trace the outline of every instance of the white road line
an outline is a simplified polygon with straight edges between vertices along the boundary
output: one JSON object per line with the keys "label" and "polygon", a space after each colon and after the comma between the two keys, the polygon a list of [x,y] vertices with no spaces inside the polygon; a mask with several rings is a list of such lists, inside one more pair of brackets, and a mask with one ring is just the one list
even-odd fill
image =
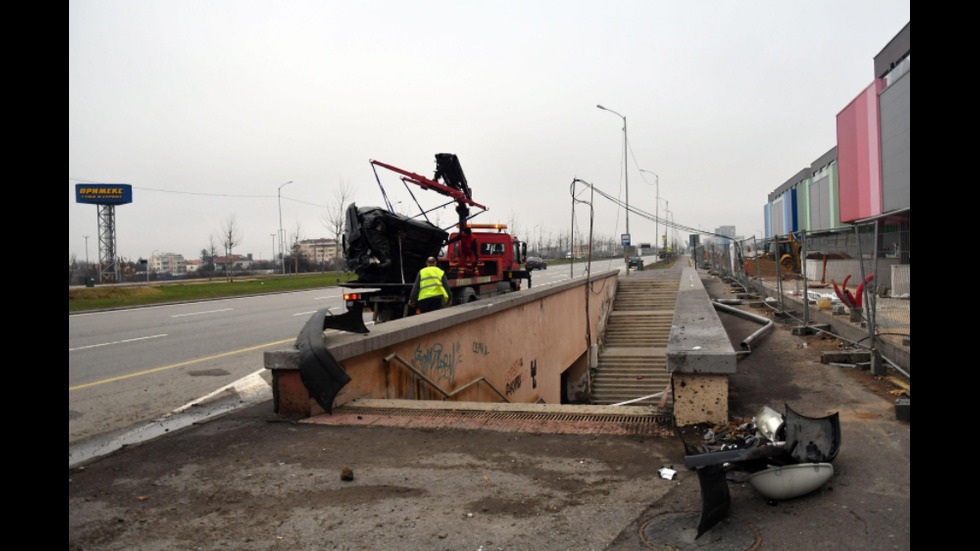
{"label": "white road line", "polygon": [[173,318],[201,315],[215,313],[224,312],[233,310],[233,308],[225,308],[223,309],[212,310],[206,311],[196,312],[180,314],[176,314],[171,316]]}
{"label": "white road line", "polygon": [[119,344],[164,337],[169,336],[166,334],[155,335],[149,336],[110,342],[91,345],[73,348],[69,348],[69,352],[100,347],[105,346]]}

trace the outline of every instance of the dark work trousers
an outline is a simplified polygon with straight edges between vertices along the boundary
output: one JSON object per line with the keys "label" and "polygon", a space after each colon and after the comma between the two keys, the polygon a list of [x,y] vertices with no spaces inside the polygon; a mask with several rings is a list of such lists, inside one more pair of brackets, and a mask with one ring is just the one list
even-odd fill
{"label": "dark work trousers", "polygon": [[420,300],[419,305],[420,313],[425,313],[434,311],[440,309],[442,306],[443,297],[441,295]]}

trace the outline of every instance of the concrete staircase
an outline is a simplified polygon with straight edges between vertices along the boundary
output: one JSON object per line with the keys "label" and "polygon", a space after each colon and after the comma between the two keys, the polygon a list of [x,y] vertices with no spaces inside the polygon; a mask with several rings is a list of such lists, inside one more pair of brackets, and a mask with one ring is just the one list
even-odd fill
{"label": "concrete staircase", "polygon": [[[612,311],[609,316],[597,367],[593,380],[593,404],[608,405],[660,392],[668,388],[670,377],[666,370],[666,353],[677,297],[678,281],[624,278],[619,283]],[[662,398],[658,397],[634,403],[629,405],[657,405]],[[667,408],[672,408],[672,397],[668,397]]]}

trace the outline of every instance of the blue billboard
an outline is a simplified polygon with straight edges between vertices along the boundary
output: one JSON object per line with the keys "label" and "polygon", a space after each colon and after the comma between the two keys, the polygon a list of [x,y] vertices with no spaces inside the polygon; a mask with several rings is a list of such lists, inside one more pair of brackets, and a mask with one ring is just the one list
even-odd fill
{"label": "blue billboard", "polygon": [[128,204],[132,202],[132,186],[128,184],[76,184],[76,203],[108,205]]}

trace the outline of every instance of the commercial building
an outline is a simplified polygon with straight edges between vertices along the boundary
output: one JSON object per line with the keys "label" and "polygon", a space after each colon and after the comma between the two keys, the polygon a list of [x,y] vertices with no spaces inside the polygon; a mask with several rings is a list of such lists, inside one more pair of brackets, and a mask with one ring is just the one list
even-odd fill
{"label": "commercial building", "polygon": [[[766,236],[770,237],[800,231],[814,232],[876,221],[902,235],[901,240],[907,241],[910,235],[910,22],[874,57],[874,80],[837,114],[837,144],[770,193],[764,209]],[[908,251],[908,242],[896,247]]]}

